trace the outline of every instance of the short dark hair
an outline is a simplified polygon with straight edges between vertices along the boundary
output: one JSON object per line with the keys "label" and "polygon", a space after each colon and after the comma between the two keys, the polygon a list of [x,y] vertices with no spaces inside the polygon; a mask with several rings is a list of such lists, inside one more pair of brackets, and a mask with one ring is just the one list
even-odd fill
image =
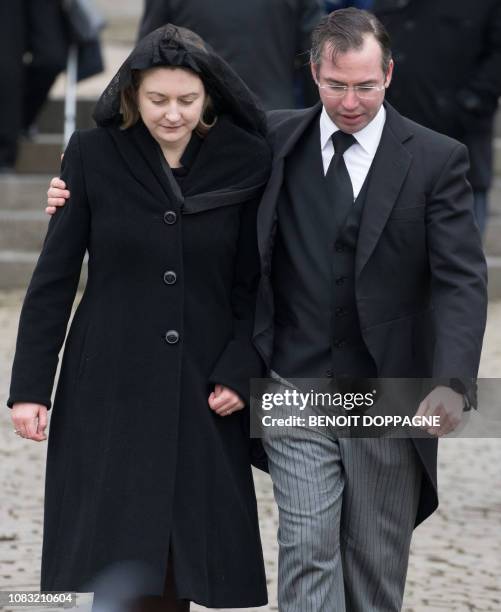
{"label": "short dark hair", "polygon": [[352,7],[335,10],[321,20],[313,32],[312,37],[312,46],[310,58],[313,64],[320,64],[322,55],[325,45],[329,44],[332,50],[332,59],[335,63],[336,55],[345,53],[350,50],[359,49],[363,46],[364,35],[372,34],[380,46],[382,53],[382,69],[386,76],[392,57],[389,35],[382,23],[370,12]]}

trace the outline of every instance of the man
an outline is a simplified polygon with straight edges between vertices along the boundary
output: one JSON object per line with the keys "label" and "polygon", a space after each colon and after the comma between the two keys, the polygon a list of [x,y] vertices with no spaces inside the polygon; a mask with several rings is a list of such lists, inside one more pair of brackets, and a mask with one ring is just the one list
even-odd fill
{"label": "man", "polygon": [[[479,234],[474,224],[471,191],[465,177],[468,167],[466,147],[403,118],[383,99],[394,72],[388,37],[380,23],[367,12],[351,8],[335,11],[322,21],[313,34],[312,73],[319,89],[322,104],[304,111],[276,111],[270,119],[275,165],[259,211],[258,231],[263,273],[256,319],[255,342],[269,365],[282,379],[334,377],[435,378],[438,386],[420,404],[418,414],[441,415],[439,436],[453,429],[462,417],[463,399],[457,391],[469,391],[455,379],[470,379],[477,374],[486,313],[486,270]],[[291,438],[271,437],[264,440],[280,513],[279,608],[284,611],[393,611],[401,608],[412,529],[436,509],[436,439],[337,439],[335,435],[315,435],[297,430]]]}
{"label": "man", "polygon": [[486,226],[488,213],[487,194],[492,181],[493,163],[492,146],[495,116],[501,91],[501,1],[487,0],[473,4],[467,0],[443,0],[438,3],[433,0],[375,0],[373,10],[386,27],[391,37],[393,50],[398,66],[389,96],[390,102],[403,114],[421,124],[457,139],[468,147],[472,165],[468,177],[473,187],[476,218],[483,235]]}
{"label": "man", "polygon": [[[14,171],[18,154],[20,136],[24,134],[30,138],[36,134],[36,121],[47,100],[50,90],[58,75],[65,70],[69,45],[72,41],[68,21],[65,14],[65,4],[60,0],[6,0],[0,3],[0,76],[4,85],[0,91],[0,174],[8,174]],[[103,70],[103,63],[100,45],[98,39],[84,42],[78,41],[78,64],[77,77],[78,81],[94,76]]]}
{"label": "man", "polygon": [[[0,92],[0,174],[13,171],[16,161],[19,135],[22,131],[29,132],[47,97],[49,91],[58,74],[65,69],[68,43],[60,0],[6,0],[0,4],[0,74],[4,84]],[[25,64],[23,55],[28,51],[31,55],[31,61]]]}
{"label": "man", "polygon": [[311,41],[311,33],[323,14],[320,0],[249,0],[242,2],[227,0],[147,0],[139,33],[140,38],[167,22],[186,27],[196,32],[213,47],[215,51],[228,61],[259,99],[267,110],[296,107],[295,74],[298,78],[300,94],[312,103],[319,98],[312,96],[310,80],[307,73],[307,55]]}
{"label": "man", "polygon": [[[477,375],[486,314],[486,266],[473,216],[471,191],[465,177],[468,167],[466,147],[403,118],[383,99],[394,69],[387,34],[374,15],[351,7],[333,13],[320,22],[313,37],[311,70],[320,92],[321,104],[303,111],[278,111],[270,115],[270,137],[274,147],[274,168],[258,214],[258,237],[262,268],[255,331],[255,343],[272,371],[281,379],[346,377],[435,378],[435,387],[421,402],[417,413],[441,416],[440,428],[431,432],[438,436],[454,429],[461,419],[465,398],[473,399],[467,382]],[[293,436],[264,438],[279,511],[279,609],[284,612],[392,612],[401,609],[412,530],[436,509],[436,438],[403,439],[345,439],[330,431],[318,436],[298,429]],[[58,206],[64,193],[51,188],[49,204]]]}

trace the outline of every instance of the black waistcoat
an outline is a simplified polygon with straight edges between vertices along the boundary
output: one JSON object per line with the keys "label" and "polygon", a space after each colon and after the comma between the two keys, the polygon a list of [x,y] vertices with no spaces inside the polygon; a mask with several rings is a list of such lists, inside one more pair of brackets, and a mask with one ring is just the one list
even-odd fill
{"label": "black waistcoat", "polygon": [[376,377],[375,365],[362,339],[355,297],[355,256],[358,233],[370,173],[345,222],[341,227],[336,225],[334,210],[336,204],[335,193],[329,193],[323,170],[320,143],[319,121],[315,120],[285,162],[285,181],[278,205],[278,226],[273,261],[273,279],[275,310],[275,327],[272,369],[287,378],[304,378],[340,376]]}

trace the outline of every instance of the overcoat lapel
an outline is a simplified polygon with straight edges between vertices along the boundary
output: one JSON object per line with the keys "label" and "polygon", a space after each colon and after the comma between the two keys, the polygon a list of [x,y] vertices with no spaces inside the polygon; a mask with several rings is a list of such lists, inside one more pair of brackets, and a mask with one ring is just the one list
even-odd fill
{"label": "overcoat lapel", "polygon": [[147,191],[160,201],[165,201],[166,197],[170,202],[174,197],[180,207],[183,202],[183,198],[174,178],[170,181],[168,175],[162,166],[160,157],[153,140],[144,125],[139,123],[128,130],[113,129],[109,132],[116,143],[118,151],[131,172]]}
{"label": "overcoat lapel", "polygon": [[413,135],[405,125],[396,111],[390,105],[386,104],[387,116],[380,143],[372,165],[365,206],[362,215],[357,243],[355,270],[357,279],[371,255],[379,239],[397,199],[411,164],[412,156],[402,143]]}
{"label": "overcoat lapel", "polygon": [[275,142],[272,172],[259,207],[257,220],[258,234],[258,246],[264,271],[268,270],[272,247],[271,242],[273,237],[276,220],[276,210],[283,181],[285,157],[288,155],[314,119],[319,116],[322,106],[319,102],[313,107],[294,114],[291,118],[285,119],[277,129]]}
{"label": "overcoat lapel", "polygon": [[[240,178],[235,184],[231,166],[227,167],[228,176],[233,177],[224,188],[214,189],[214,185],[207,181],[197,184],[201,191],[196,192],[191,195],[184,196],[168,164],[163,158],[160,149],[142,122],[125,131],[115,129],[110,131],[119,152],[133,175],[158,201],[165,201],[166,197],[172,203],[176,203],[186,215],[240,203],[259,197],[266,183],[269,171],[264,158],[260,158],[257,163],[255,154],[249,156],[248,172],[244,179]],[[218,126],[219,134],[211,134],[212,140],[211,151],[218,150],[217,143],[228,139],[236,128],[228,121],[219,121]],[[203,145],[198,154],[199,166],[195,168],[195,173],[202,172],[200,166],[203,166],[206,176],[211,177],[213,169],[210,164],[221,164],[212,152],[209,160],[202,157],[209,155]],[[242,157],[249,146],[254,146],[257,141],[249,136],[248,141],[244,140],[246,133],[240,130],[238,136],[241,142],[240,150],[236,149],[233,159],[237,165],[242,166]],[[262,146],[270,153],[263,140]]]}

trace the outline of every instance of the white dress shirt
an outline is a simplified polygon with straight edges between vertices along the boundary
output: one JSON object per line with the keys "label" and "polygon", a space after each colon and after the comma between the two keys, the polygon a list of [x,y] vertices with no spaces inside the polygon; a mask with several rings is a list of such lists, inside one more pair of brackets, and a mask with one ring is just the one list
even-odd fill
{"label": "white dress shirt", "polygon": [[[353,134],[358,142],[346,150],[343,157],[352,183],[354,198],[358,196],[369,171],[380,141],[386,118],[386,111],[382,105],[378,112],[372,121],[360,131]],[[334,155],[334,146],[330,136],[339,129],[328,115],[324,106],[320,118],[320,130],[321,146],[324,174],[326,173]]]}

